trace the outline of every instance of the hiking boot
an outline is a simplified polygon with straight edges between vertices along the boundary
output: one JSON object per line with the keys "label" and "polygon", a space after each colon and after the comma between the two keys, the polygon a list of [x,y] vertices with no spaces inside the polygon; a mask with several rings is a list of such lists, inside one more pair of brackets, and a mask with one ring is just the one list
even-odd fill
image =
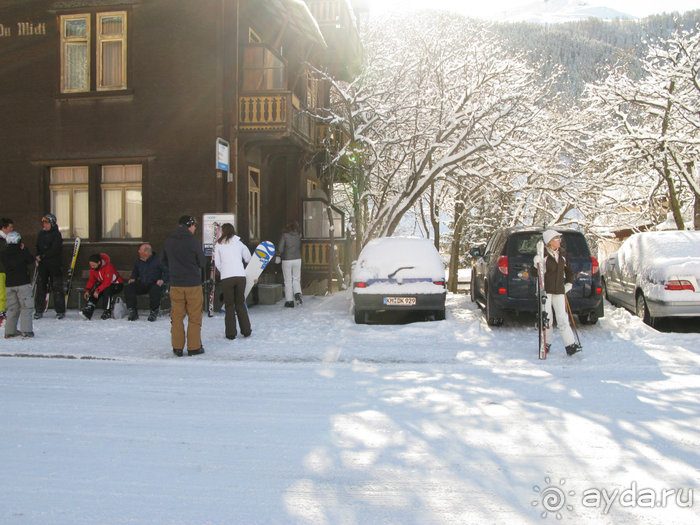
{"label": "hiking boot", "polygon": [[567,355],[571,356],[578,352],[582,350],[582,349],[581,345],[574,343],[570,345],[565,347],[567,354]]}
{"label": "hiking boot", "polygon": [[202,347],[199,348],[194,350],[188,350],[188,356],[192,356],[202,354],[204,353],[204,348]]}
{"label": "hiking boot", "polygon": [[65,317],[65,313],[63,312],[60,312],[56,313],[56,319],[59,320],[63,319]]}
{"label": "hiking boot", "polygon": [[112,311],[111,309],[107,309],[105,310],[104,310],[101,316],[101,319],[104,320],[111,319],[112,317]]}
{"label": "hiking boot", "polygon": [[155,309],[150,311],[149,315],[147,320],[150,322],[154,322],[157,320],[158,314],[159,309]]}
{"label": "hiking boot", "polygon": [[284,305],[284,307],[290,308],[294,308],[294,302],[292,301],[286,301]]}
{"label": "hiking boot", "polygon": [[38,320],[42,318],[43,317],[43,313],[39,312],[35,312],[33,315],[33,319],[36,320]]}
{"label": "hiking boot", "polygon": [[86,319],[87,320],[91,320],[95,307],[90,303],[83,308],[80,313],[81,313],[82,317]]}
{"label": "hiking boot", "polygon": [[136,321],[139,317],[138,312],[136,308],[130,308],[128,311],[128,318],[127,316],[128,321]]}
{"label": "hiking boot", "polygon": [[173,352],[176,356],[181,357],[183,356],[183,350],[181,349],[174,349],[173,347]]}
{"label": "hiking boot", "polygon": [[296,302],[298,305],[302,305],[303,301],[302,300],[302,294],[300,293],[298,293],[294,295]]}

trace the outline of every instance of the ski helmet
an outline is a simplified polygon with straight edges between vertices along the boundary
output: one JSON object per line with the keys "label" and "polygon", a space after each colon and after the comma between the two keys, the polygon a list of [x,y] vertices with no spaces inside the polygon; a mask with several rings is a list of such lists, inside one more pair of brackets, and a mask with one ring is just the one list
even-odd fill
{"label": "ski helmet", "polygon": [[43,221],[41,222],[49,222],[52,226],[56,225],[57,221],[57,220],[54,214],[48,213],[43,216],[41,220]]}
{"label": "ski helmet", "polygon": [[14,231],[7,233],[6,239],[6,243],[9,244],[19,244],[21,241],[21,236],[18,232]]}

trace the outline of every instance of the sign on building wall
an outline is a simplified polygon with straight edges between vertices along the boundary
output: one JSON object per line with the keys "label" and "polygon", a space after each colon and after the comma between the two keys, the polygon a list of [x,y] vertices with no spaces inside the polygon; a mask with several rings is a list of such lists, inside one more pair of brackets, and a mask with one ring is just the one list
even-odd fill
{"label": "sign on building wall", "polygon": [[228,142],[221,138],[217,138],[216,143],[216,169],[228,172],[229,170],[229,163],[230,153],[229,155],[230,146]]}
{"label": "sign on building wall", "polygon": [[236,218],[235,214],[229,213],[220,213],[218,214],[204,214],[202,220],[203,250],[206,256],[211,256],[215,242],[214,237],[216,230],[216,224],[221,225],[225,223],[230,223],[236,228]]}

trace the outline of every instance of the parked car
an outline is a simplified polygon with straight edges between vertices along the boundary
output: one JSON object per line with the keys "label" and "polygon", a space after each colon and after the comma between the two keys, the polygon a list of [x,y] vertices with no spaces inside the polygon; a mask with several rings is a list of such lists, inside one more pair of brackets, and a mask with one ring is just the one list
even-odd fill
{"label": "parked car", "polygon": [[605,296],[611,303],[623,306],[634,312],[648,324],[653,325],[655,319],[662,317],[685,317],[700,316],[700,231],[654,231],[634,234],[623,243],[618,251],[604,260],[602,280]]}
{"label": "parked car", "polygon": [[[532,270],[537,242],[542,239],[543,228],[529,227],[513,227],[498,230],[492,235],[484,248],[473,249],[473,255],[478,257],[472,268],[471,281],[471,299],[483,308],[489,325],[498,326],[502,324],[507,313],[537,312],[536,278]],[[572,312],[577,314],[582,324],[594,324],[603,314],[603,300],[598,261],[592,256],[584,235],[578,231],[567,229],[557,229],[562,235],[562,247],[566,252],[575,275],[573,288],[567,295]]]}
{"label": "parked car", "polygon": [[366,323],[369,315],[375,312],[390,311],[423,311],[437,321],[445,319],[445,267],[438,252],[430,240],[418,238],[389,237],[371,240],[362,250],[353,268],[352,275],[354,315],[355,323]]}

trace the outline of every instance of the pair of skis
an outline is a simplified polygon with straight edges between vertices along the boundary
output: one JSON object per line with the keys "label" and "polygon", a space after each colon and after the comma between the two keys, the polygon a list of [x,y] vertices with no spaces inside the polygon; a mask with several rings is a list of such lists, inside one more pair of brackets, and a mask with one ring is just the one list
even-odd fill
{"label": "pair of skis", "polygon": [[221,229],[221,225],[216,221],[214,224],[214,232],[212,245],[211,262],[209,281],[209,294],[207,307],[208,317],[213,317],[214,310],[215,290],[215,279],[216,275],[215,256],[215,247],[219,237]]}

